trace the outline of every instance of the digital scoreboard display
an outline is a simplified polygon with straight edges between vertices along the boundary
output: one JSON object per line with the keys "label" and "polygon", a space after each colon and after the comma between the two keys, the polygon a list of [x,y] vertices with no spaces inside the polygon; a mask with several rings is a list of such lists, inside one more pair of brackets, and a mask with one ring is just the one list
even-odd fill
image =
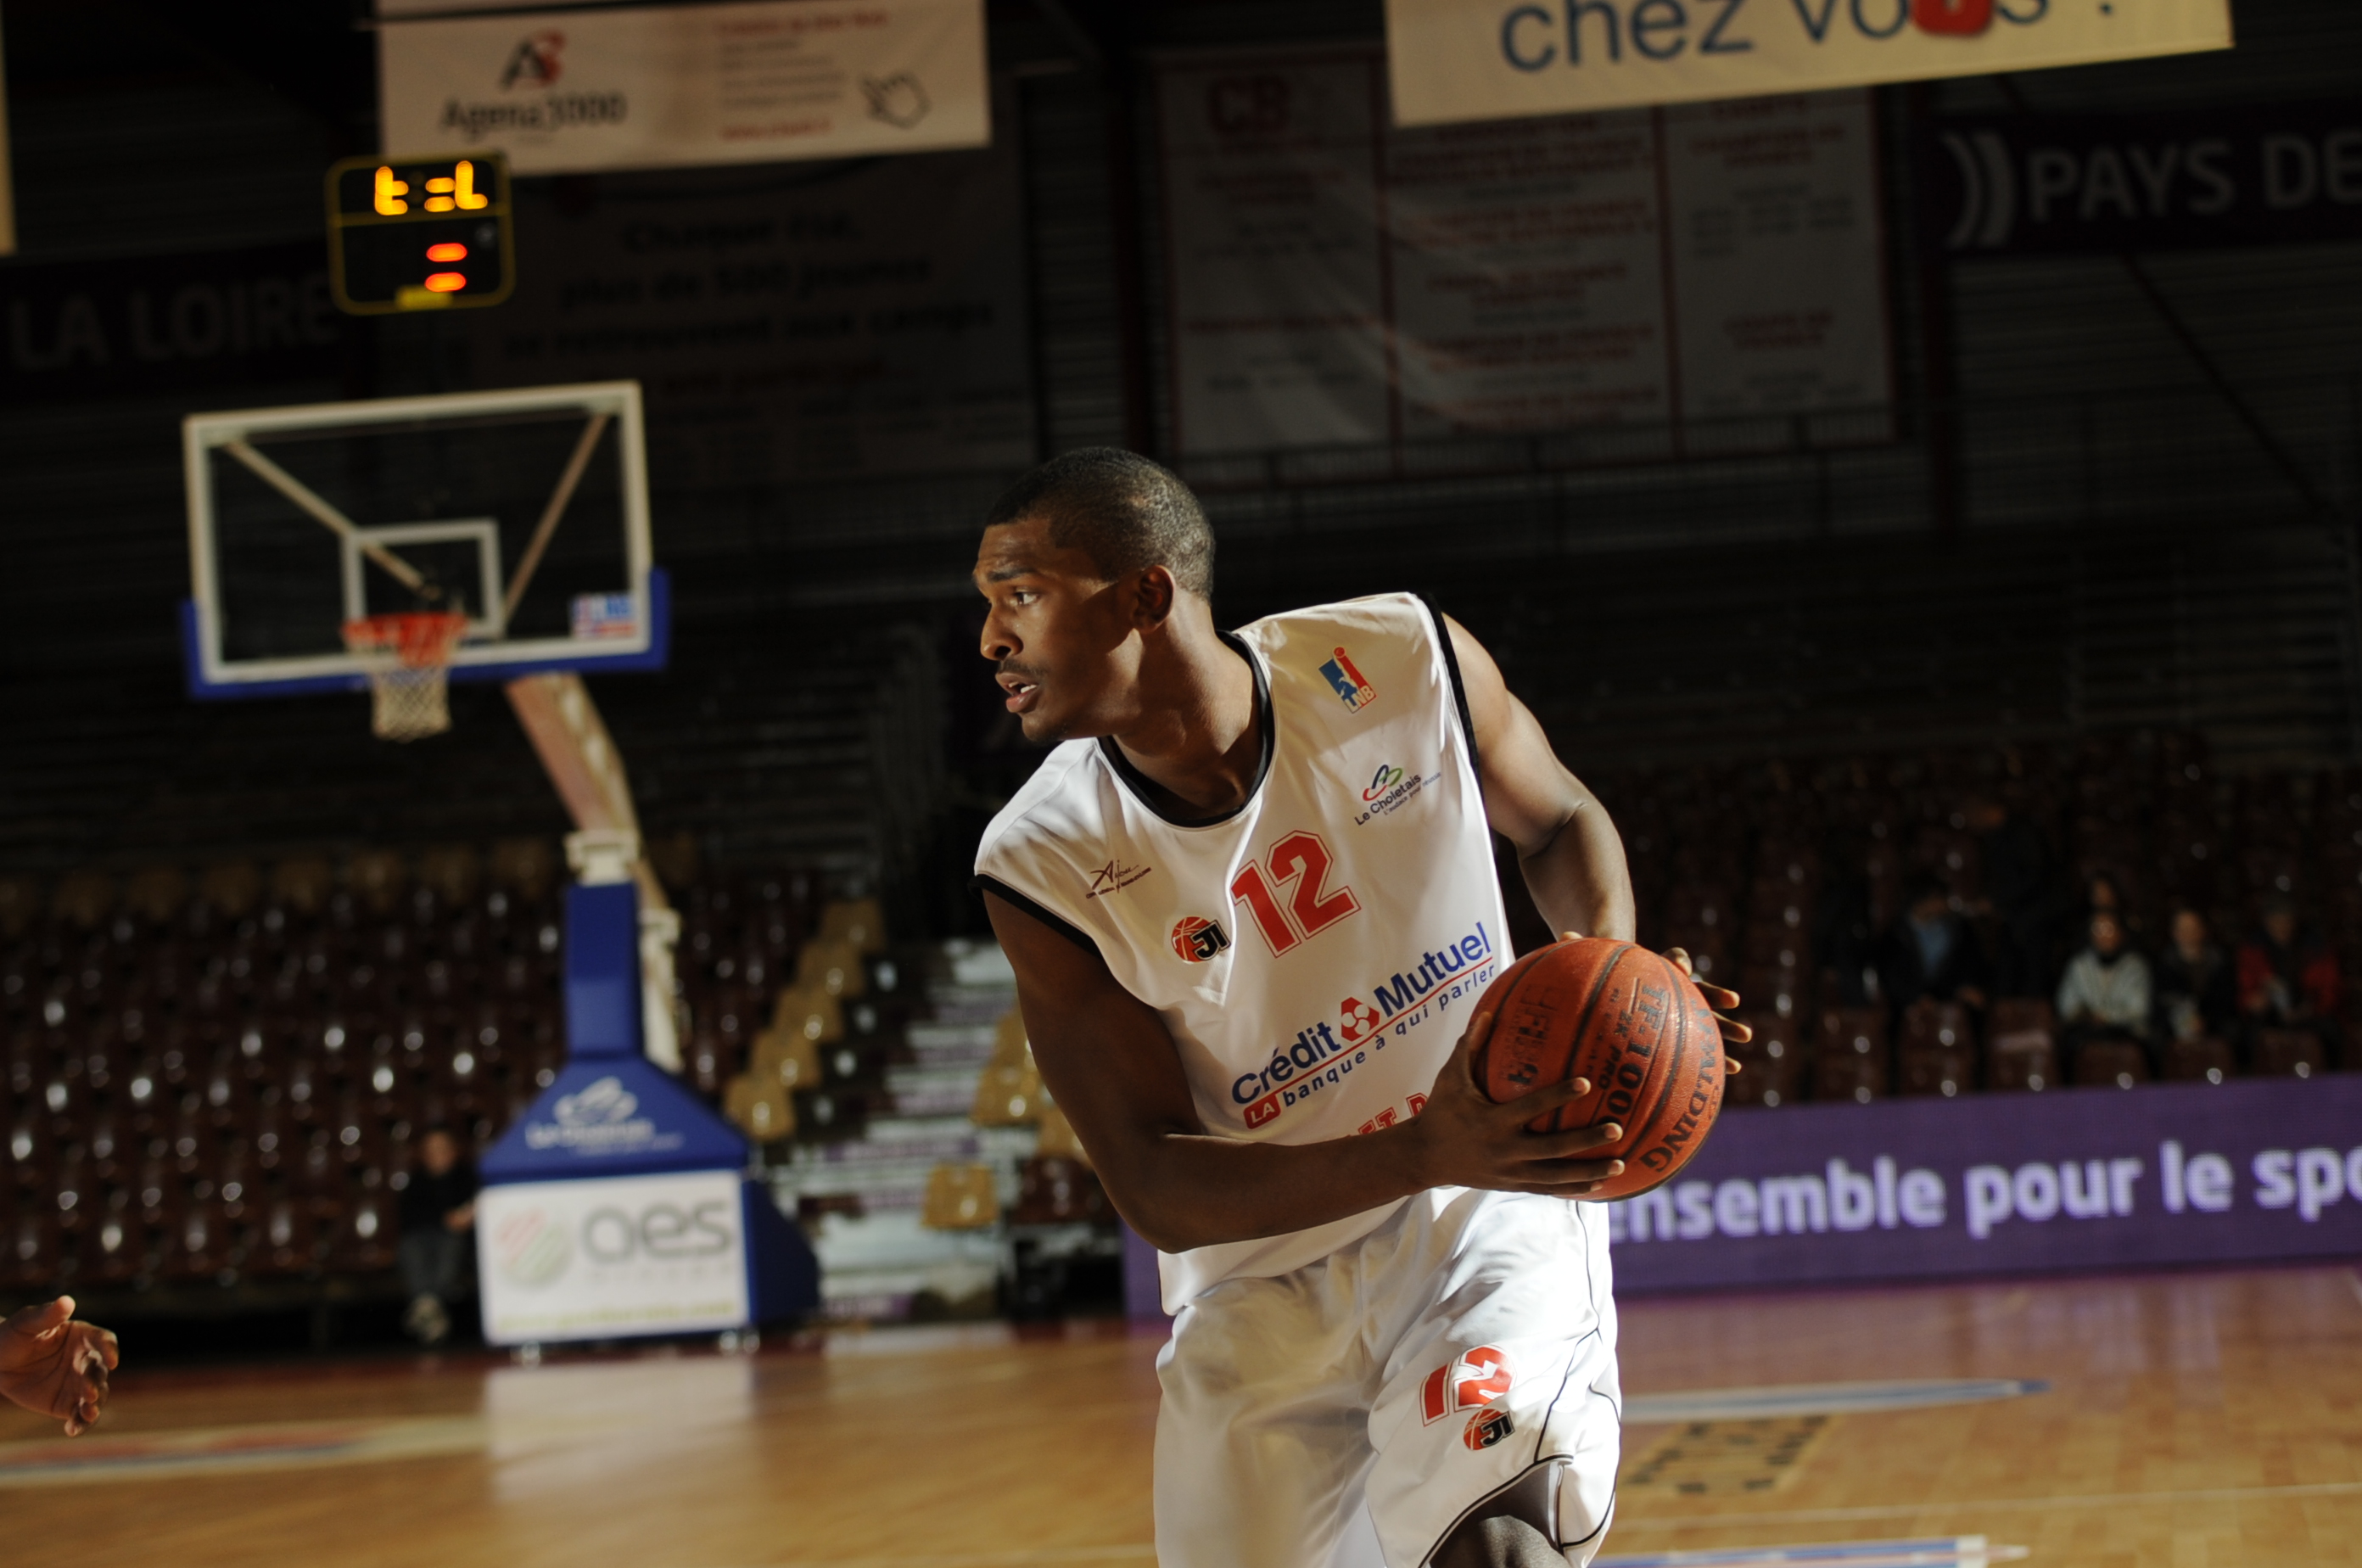
{"label": "digital scoreboard display", "polygon": [[368,315],[498,304],[508,297],[514,281],[509,178],[504,160],[496,153],[461,159],[347,159],[332,167],[326,181],[331,286],[336,304],[348,314]]}

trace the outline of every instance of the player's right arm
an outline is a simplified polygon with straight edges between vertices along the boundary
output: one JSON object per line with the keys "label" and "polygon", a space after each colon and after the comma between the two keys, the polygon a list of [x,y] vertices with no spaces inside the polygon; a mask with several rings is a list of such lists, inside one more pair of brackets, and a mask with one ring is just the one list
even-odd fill
{"label": "player's right arm", "polygon": [[1135,1231],[1165,1253],[1252,1239],[1326,1224],[1435,1187],[1464,1187],[1582,1198],[1623,1168],[1621,1161],[1584,1160],[1583,1154],[1622,1137],[1615,1123],[1553,1133],[1529,1132],[1527,1123],[1590,1092],[1580,1078],[1496,1106],[1477,1089],[1470,1061],[1491,1019],[1481,1011],[1441,1069],[1423,1111],[1411,1121],[1360,1136],[1305,1144],[1257,1143],[1209,1135],[1197,1114],[1175,1042],[1160,1016],[1120,986],[1098,955],[988,890],[985,900],[995,931],[1016,972],[1021,1007],[1037,1065],[1050,1093],[1074,1127],[1116,1207]]}

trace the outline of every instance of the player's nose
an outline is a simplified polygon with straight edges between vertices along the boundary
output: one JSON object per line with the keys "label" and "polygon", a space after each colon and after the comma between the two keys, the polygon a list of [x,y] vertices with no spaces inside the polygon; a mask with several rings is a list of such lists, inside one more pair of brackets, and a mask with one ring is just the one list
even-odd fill
{"label": "player's nose", "polygon": [[997,615],[989,613],[980,635],[979,651],[986,659],[997,663],[1019,652],[1019,644],[998,624]]}

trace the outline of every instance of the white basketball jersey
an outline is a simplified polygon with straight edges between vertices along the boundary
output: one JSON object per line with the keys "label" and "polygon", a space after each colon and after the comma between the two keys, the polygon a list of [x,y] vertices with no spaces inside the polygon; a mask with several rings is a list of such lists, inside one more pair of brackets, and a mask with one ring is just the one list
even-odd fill
{"label": "white basketball jersey", "polygon": [[[976,864],[979,882],[1098,953],[1119,983],[1166,1021],[1206,1131],[1239,1140],[1307,1143],[1368,1132],[1418,1114],[1477,996],[1507,960],[1504,913],[1459,675],[1439,616],[1417,597],[1400,593],[1305,610],[1260,621],[1224,639],[1253,667],[1264,749],[1262,776],[1244,805],[1217,821],[1175,822],[1149,802],[1150,791],[1111,741],[1076,740],[1059,745],[987,830]],[[1286,1274],[1383,1225],[1392,1204],[1313,1229],[1163,1257],[1164,1303],[1171,1311],[1225,1278]]]}

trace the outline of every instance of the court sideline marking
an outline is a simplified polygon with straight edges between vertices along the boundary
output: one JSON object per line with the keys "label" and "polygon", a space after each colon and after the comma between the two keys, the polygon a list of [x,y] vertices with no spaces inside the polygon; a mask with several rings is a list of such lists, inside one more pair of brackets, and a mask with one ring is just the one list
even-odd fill
{"label": "court sideline marking", "polygon": [[[2025,1547],[1989,1543],[1983,1536],[1790,1545],[1601,1556],[1595,1568],[1984,1568],[1987,1564],[2021,1561],[2029,1554]],[[1109,1562],[1153,1560],[1153,1545],[1144,1543],[1098,1548],[1053,1548],[942,1555],[778,1560],[760,1568],[1021,1568],[1031,1564]]]}
{"label": "court sideline marking", "polygon": [[2001,1400],[2048,1391],[2049,1384],[2040,1380],[1993,1378],[1890,1380],[1691,1390],[1627,1397],[1623,1409],[1624,1426],[1886,1412]]}
{"label": "court sideline marking", "polygon": [[[1835,1508],[1764,1511],[1658,1518],[1618,1517],[1615,1526],[1619,1532],[1648,1529],[1701,1529],[1790,1522],[1838,1522],[1951,1513],[1966,1510],[2035,1510],[2168,1503],[2224,1502],[2278,1497],[2362,1496],[2362,1482],[2333,1482],[2268,1486],[2168,1490],[2002,1499],[1934,1500],[1910,1504]],[[795,1564],[793,1568],[816,1568],[820,1565]]]}

